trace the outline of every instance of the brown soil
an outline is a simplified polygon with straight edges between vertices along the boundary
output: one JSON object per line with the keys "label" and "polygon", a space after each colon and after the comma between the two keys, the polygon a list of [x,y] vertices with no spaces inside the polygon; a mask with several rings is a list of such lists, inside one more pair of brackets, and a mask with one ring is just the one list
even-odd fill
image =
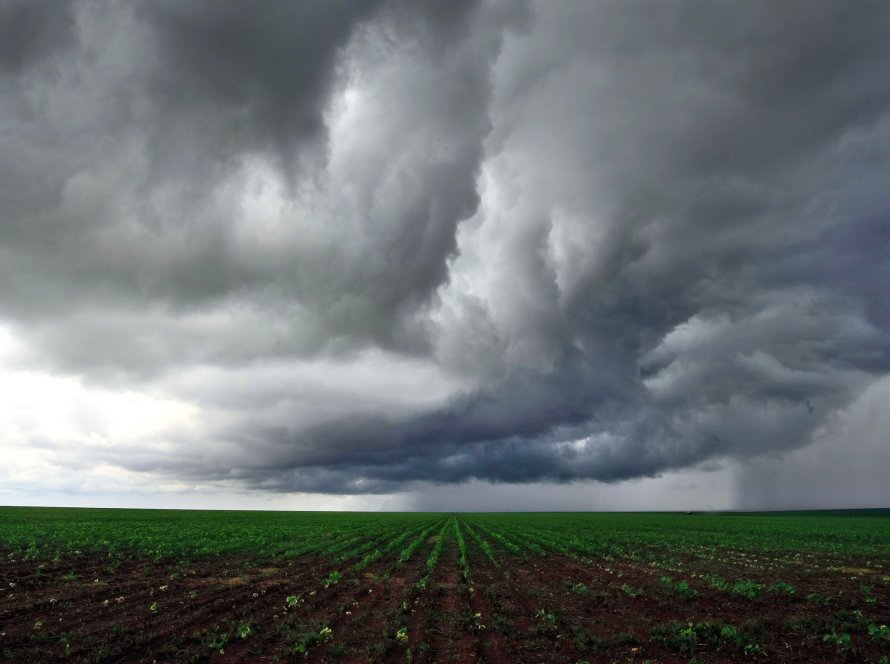
{"label": "brown soil", "polygon": [[[890,624],[890,564],[836,556],[793,556],[727,552],[715,558],[690,554],[653,559],[587,560],[557,554],[517,556],[486,536],[500,565],[494,565],[468,537],[469,579],[462,576],[455,539],[449,535],[425,589],[416,585],[427,573],[425,562],[437,539],[432,536],[405,565],[395,565],[395,557],[377,561],[362,571],[312,555],[293,559],[209,558],[184,562],[128,560],[113,565],[107,558],[83,555],[52,562],[20,561],[4,555],[0,564],[0,661],[37,662],[67,658],[74,662],[308,661],[313,662],[604,662],[797,662],[878,662],[890,653],[890,642],[868,635],[868,625]],[[749,598],[713,587],[713,574],[728,582],[753,581],[764,585],[757,596]],[[768,589],[779,581],[795,586],[793,595]],[[324,580],[337,568],[343,578],[325,588]],[[687,598],[675,586],[684,581],[695,595]],[[739,637],[720,635],[723,627],[737,628]],[[288,596],[300,596],[294,606],[287,606]]]}

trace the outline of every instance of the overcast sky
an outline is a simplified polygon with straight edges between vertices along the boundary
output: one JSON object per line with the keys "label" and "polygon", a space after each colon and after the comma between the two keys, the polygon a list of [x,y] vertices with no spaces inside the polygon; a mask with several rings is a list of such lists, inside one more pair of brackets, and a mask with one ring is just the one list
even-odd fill
{"label": "overcast sky", "polygon": [[890,122],[890,4],[882,1],[747,2],[436,0],[272,2],[177,0],[145,2],[4,0],[0,10],[0,503],[319,509],[672,509],[890,506]]}

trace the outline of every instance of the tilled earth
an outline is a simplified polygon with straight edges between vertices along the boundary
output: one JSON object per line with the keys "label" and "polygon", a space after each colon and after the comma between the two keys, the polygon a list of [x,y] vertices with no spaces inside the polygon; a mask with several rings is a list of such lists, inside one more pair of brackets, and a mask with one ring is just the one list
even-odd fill
{"label": "tilled earth", "polygon": [[[468,539],[469,578],[461,570],[456,540],[449,535],[426,585],[417,583],[427,575],[425,562],[437,539],[432,536],[404,565],[384,558],[361,570],[312,555],[293,559],[212,558],[150,562],[135,558],[111,565],[107,557],[82,555],[53,562],[23,561],[6,551],[0,563],[0,660],[13,662],[74,661],[104,662],[291,661],[328,662],[752,662],[880,662],[890,655],[890,636],[879,629],[890,622],[890,565],[835,556],[762,554],[726,551],[717,556],[688,553],[632,559],[588,560],[555,553],[516,555],[490,540],[496,564]],[[715,584],[714,574],[731,584],[744,579],[761,585],[747,596]]]}

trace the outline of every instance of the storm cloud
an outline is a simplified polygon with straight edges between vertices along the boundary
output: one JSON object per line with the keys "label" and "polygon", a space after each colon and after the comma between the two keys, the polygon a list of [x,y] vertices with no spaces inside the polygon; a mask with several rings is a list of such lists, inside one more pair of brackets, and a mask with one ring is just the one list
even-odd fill
{"label": "storm cloud", "polygon": [[42,477],[101,473],[122,482],[140,476],[182,487],[227,486],[267,492],[390,493],[436,484],[618,482],[733,460],[766,460],[818,445],[842,451],[855,443],[830,433],[852,404],[890,374],[890,8],[882,2],[509,2],[504,0],[259,3],[159,2],[140,4],[77,0],[48,8],[31,2],[6,2],[0,10],[0,375],[9,408],[0,418],[0,444],[21,461],[0,475],[9,487],[38,487]]}

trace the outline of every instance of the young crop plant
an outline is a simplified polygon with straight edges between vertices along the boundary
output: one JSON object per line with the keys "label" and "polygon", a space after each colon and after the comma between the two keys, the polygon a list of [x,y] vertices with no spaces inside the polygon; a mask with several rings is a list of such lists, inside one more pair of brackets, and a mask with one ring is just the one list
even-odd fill
{"label": "young crop plant", "polygon": [[467,531],[479,546],[483,553],[492,563],[496,567],[500,568],[501,566],[494,554],[488,542],[481,538],[465,521],[464,526]]}
{"label": "young crop plant", "polygon": [[710,584],[714,588],[720,591],[725,591],[729,589],[729,584],[721,577],[717,575],[711,574],[705,574],[700,577]]}
{"label": "young crop plant", "polygon": [[383,536],[371,539],[360,546],[354,547],[340,553],[332,559],[332,563],[339,564],[360,556],[364,556],[368,551],[376,548],[380,543],[388,538],[389,532]]}
{"label": "young crop plant", "polygon": [[442,553],[442,549],[445,545],[445,540],[447,536],[448,530],[455,519],[453,517],[445,520],[436,538],[436,542],[433,546],[433,548],[426,560],[426,573],[415,585],[418,590],[426,590],[427,585],[429,585],[430,579]]}
{"label": "young crop plant", "polygon": [[577,582],[579,583],[570,584],[571,589],[574,593],[579,594],[586,594],[589,589],[587,585],[581,582]]}
{"label": "young crop plant", "polygon": [[645,592],[643,588],[633,587],[626,583],[624,583],[621,588],[622,592],[626,595],[632,598],[640,597],[645,595]]}
{"label": "young crop plant", "polygon": [[467,555],[466,544],[461,532],[458,522],[455,520],[453,524],[455,537],[458,545],[459,553],[459,566],[460,566],[465,580],[469,582],[470,576],[470,571],[467,559]]}
{"label": "young crop plant", "polygon": [[604,649],[606,645],[606,640],[581,627],[575,626],[573,629],[573,643],[580,653],[595,653]]}
{"label": "young crop plant", "polygon": [[656,626],[651,633],[652,639],[663,644],[672,649],[688,656],[695,655],[702,646],[716,649],[727,648],[749,655],[764,655],[764,650],[751,635],[731,625],[712,622],[708,621],[697,623],[690,622],[685,625],[673,621],[667,624]]}
{"label": "young crop plant", "polygon": [[860,591],[863,593],[866,604],[873,605],[877,604],[877,597],[872,594],[873,587],[869,585],[863,584],[860,587]]}
{"label": "young crop plant", "polygon": [[512,533],[510,534],[520,541],[523,547],[537,556],[546,557],[548,553],[546,549],[534,541],[526,537],[525,533]]}
{"label": "young crop plant", "polygon": [[684,581],[678,581],[674,586],[674,591],[682,597],[688,599],[694,598],[698,596],[698,592],[689,586],[688,582]]}
{"label": "young crop plant", "polygon": [[371,564],[382,558],[385,554],[394,550],[401,546],[408,538],[417,534],[422,529],[415,529],[411,530],[406,530],[397,537],[389,541],[382,549],[376,548],[364,555],[362,559],[354,567],[354,571],[360,571],[366,568]]}
{"label": "young crop plant", "polygon": [[542,608],[536,613],[535,617],[543,621],[555,624],[556,620],[556,616],[551,612],[547,611]]}
{"label": "young crop plant", "polygon": [[342,579],[342,574],[338,571],[334,569],[323,581],[324,588],[328,588],[332,585],[339,583]]}
{"label": "young crop plant", "polygon": [[479,529],[495,539],[508,550],[515,555],[521,555],[522,551],[520,547],[503,535],[490,528],[480,524],[476,524]]}
{"label": "young crop plant", "polygon": [[730,590],[731,594],[753,600],[759,597],[763,589],[763,585],[752,581],[738,581],[733,584]]}
{"label": "young crop plant", "polygon": [[525,539],[535,543],[539,543],[548,548],[573,558],[577,558],[578,556],[574,549],[568,545],[568,543],[561,538],[554,537],[551,535],[542,533],[536,529],[534,530],[528,529],[523,531],[523,535]]}
{"label": "young crop plant", "polygon": [[823,641],[835,645],[839,653],[845,654],[853,654],[855,651],[855,647],[852,642],[852,638],[850,634],[846,632],[837,633],[833,628],[831,631],[823,636]]}
{"label": "young crop plant", "polygon": [[380,549],[374,549],[374,550],[364,555],[360,561],[352,568],[356,571],[360,571],[364,569],[374,562],[382,557],[383,553]]}
{"label": "young crop plant", "polygon": [[552,637],[557,636],[557,624],[558,620],[557,615],[553,611],[542,608],[535,613],[536,626],[531,629],[532,635]]}
{"label": "young crop plant", "polygon": [[549,540],[553,543],[559,545],[563,551],[574,557],[584,556],[591,557],[603,556],[606,550],[602,544],[596,544],[592,542],[580,539],[573,531],[562,528],[556,534],[546,533],[538,529],[539,536]]}
{"label": "young crop plant", "polygon": [[294,648],[294,653],[307,656],[311,648],[319,644],[329,641],[333,638],[333,633],[331,627],[324,626],[316,631],[312,630],[304,632],[299,636],[297,644]]}
{"label": "young crop plant", "polygon": [[867,630],[871,639],[881,647],[890,647],[890,626],[883,624],[870,623]]}
{"label": "young crop plant", "polygon": [[827,605],[831,599],[817,592],[813,592],[806,595],[806,601],[814,604],[818,604]]}
{"label": "young crop plant", "polygon": [[803,634],[811,634],[820,631],[822,627],[822,622],[817,618],[810,616],[802,616],[788,621],[787,626],[790,631]]}
{"label": "young crop plant", "polygon": [[353,536],[338,540],[337,540],[320,552],[324,555],[336,558],[336,554],[338,554],[345,550],[348,550],[355,546],[361,542],[361,536]]}
{"label": "young crop plant", "polygon": [[406,530],[397,537],[388,542],[384,548],[384,553],[389,553],[400,548],[404,543],[405,541],[421,532],[425,528],[421,527],[422,528],[410,529]]}
{"label": "young crop plant", "polygon": [[210,648],[216,650],[218,653],[223,654],[226,643],[227,644],[229,636],[227,633],[221,633],[214,636],[212,641],[208,644]]}
{"label": "young crop plant", "polygon": [[786,582],[780,581],[769,586],[768,590],[773,593],[787,595],[794,595],[796,592],[796,588],[792,585]]}
{"label": "young crop plant", "polygon": [[71,643],[69,637],[64,634],[59,637],[59,643],[64,646],[65,650],[64,651],[64,657],[69,658],[71,655]]}
{"label": "young crop plant", "polygon": [[432,573],[435,568],[442,551],[446,537],[447,529],[452,524],[450,520],[444,523],[438,534],[437,540],[433,548],[426,561],[427,574],[423,580],[427,579]]}
{"label": "young crop plant", "polygon": [[399,565],[403,564],[409,560],[417,549],[421,547],[427,540],[438,524],[435,524],[422,531],[420,535],[413,541],[400,553],[396,564]]}
{"label": "young crop plant", "polygon": [[698,596],[698,592],[689,586],[688,582],[684,581],[680,581],[674,582],[672,578],[668,576],[661,576],[660,581],[662,587],[675,593],[686,599],[691,599]]}

